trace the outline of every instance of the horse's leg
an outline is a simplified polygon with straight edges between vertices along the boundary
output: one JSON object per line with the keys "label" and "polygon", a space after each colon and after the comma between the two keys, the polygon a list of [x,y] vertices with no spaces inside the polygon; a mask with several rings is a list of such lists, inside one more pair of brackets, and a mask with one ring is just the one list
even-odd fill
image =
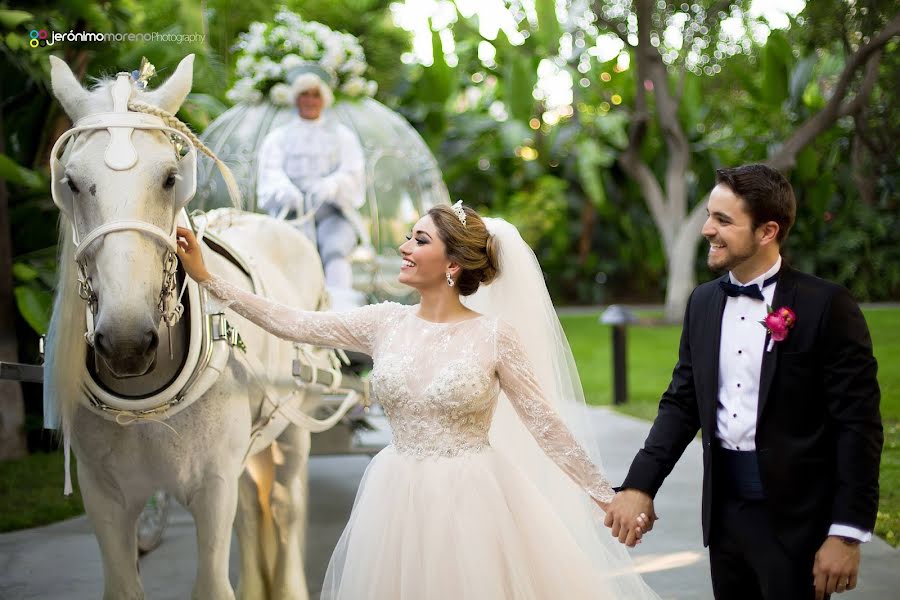
{"label": "horse's leg", "polygon": [[197,537],[197,575],[192,594],[192,600],[234,600],[234,593],[229,582],[228,571],[231,536],[237,503],[238,474],[234,471],[210,474],[201,483],[188,498],[186,507],[194,517]]}
{"label": "horse's leg", "polygon": [[282,434],[273,446],[276,466],[275,479],[271,494],[272,512],[276,530],[278,550],[273,586],[272,598],[288,600],[306,600],[308,596],[303,560],[307,511],[307,485],[310,432],[291,424]]}
{"label": "horse's leg", "polygon": [[104,575],[104,600],[142,600],[144,595],[137,564],[138,556],[136,522],[146,499],[120,487],[119,482],[92,470],[91,465],[78,461],[78,480],[86,512],[95,532],[101,551]]}
{"label": "horse's leg", "polygon": [[246,468],[240,477],[238,509],[235,524],[240,550],[241,569],[237,596],[242,600],[253,600],[270,597],[269,588],[272,576],[271,569],[274,553],[274,536],[269,499],[274,472],[270,448],[266,448],[248,459]]}

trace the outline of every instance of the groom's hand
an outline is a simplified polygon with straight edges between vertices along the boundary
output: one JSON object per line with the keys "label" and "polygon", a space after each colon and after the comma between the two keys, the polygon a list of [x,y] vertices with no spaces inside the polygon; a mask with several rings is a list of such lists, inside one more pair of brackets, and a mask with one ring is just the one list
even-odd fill
{"label": "groom's hand", "polygon": [[658,518],[654,512],[653,501],[649,495],[642,491],[634,489],[626,489],[619,492],[610,503],[606,512],[605,525],[611,528],[612,536],[629,547],[634,547],[644,533],[652,529],[654,521]]}
{"label": "groom's hand", "polygon": [[816,600],[821,600],[828,594],[839,593],[856,588],[860,560],[860,544],[849,544],[838,537],[829,536],[815,555],[814,566],[813,570]]}

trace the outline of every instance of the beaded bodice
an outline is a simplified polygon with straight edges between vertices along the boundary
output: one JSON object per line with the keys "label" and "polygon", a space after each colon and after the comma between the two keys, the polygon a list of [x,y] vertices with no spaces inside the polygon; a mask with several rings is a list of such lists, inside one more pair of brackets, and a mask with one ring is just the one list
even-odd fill
{"label": "beaded bodice", "polygon": [[[499,390],[493,362],[478,347],[476,340],[485,334],[480,330],[495,325],[483,317],[456,324],[430,323],[413,316],[405,320],[420,329],[422,342],[429,347],[429,352],[415,355],[403,352],[402,345],[385,347],[378,355],[371,377],[372,389],[375,397],[383,407],[391,423],[394,444],[399,452],[418,456],[455,456],[461,453],[479,450],[489,446],[489,430]],[[404,334],[402,328],[392,335]]]}

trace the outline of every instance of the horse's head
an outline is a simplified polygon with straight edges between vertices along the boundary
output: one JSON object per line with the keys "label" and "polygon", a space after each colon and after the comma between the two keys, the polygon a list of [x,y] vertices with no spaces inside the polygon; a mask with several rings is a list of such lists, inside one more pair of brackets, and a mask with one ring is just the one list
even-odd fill
{"label": "horse's head", "polygon": [[[174,261],[172,231],[184,195],[180,182],[195,175],[179,172],[194,165],[184,165],[166,129],[159,127],[111,130],[99,126],[78,131],[69,141],[63,158],[53,166],[54,199],[74,225],[76,241],[81,242],[76,255],[83,276],[90,282],[85,289],[94,304],[94,350],[117,377],[141,376],[154,368],[161,314],[158,307],[167,267]],[[122,98],[158,107],[171,114],[176,113],[192,86],[193,54],[183,59],[172,76],[156,90],[144,92],[125,79],[101,81],[92,91],[83,88],[64,61],[51,57],[53,93],[76,126],[108,117],[98,115],[122,110]]]}

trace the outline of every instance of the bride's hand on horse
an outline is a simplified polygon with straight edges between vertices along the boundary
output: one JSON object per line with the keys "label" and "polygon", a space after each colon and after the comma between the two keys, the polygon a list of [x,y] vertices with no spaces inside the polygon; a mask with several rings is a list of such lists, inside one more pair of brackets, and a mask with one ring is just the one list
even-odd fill
{"label": "bride's hand on horse", "polygon": [[210,278],[210,274],[206,269],[202,256],[200,245],[193,232],[189,229],[181,227],[177,227],[177,255],[187,273],[198,283]]}

